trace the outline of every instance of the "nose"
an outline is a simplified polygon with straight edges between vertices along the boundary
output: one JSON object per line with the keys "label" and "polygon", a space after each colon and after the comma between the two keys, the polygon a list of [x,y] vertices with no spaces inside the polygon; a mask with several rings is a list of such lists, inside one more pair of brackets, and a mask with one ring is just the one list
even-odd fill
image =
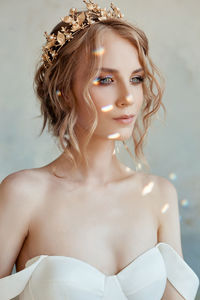
{"label": "nose", "polygon": [[121,107],[128,106],[133,104],[133,95],[129,93],[130,94],[125,95],[127,96],[120,97],[117,101],[117,106]]}
{"label": "nose", "polygon": [[133,100],[133,95],[128,88],[124,85],[122,86],[121,84],[120,89],[120,91],[119,96],[116,102],[116,104],[118,107],[122,107],[132,105],[134,101]]}

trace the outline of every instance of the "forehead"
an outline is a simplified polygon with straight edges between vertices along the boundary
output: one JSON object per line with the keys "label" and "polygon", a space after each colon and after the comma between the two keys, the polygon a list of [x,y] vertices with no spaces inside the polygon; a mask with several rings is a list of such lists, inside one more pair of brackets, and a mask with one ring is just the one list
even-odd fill
{"label": "forehead", "polygon": [[[94,50],[93,56],[95,52],[100,56],[100,63],[99,68],[109,68],[116,69],[120,72],[128,76],[133,72],[131,71],[138,69],[142,67],[139,61],[138,52],[137,48],[129,41],[126,39],[121,37],[116,33],[111,30],[106,29],[102,33],[99,40],[98,45],[102,51],[99,51],[99,48]],[[76,69],[75,76],[76,79],[82,79],[87,81],[86,78],[88,71],[88,66],[87,62],[90,58],[85,53],[81,57],[80,61]]]}
{"label": "forehead", "polygon": [[110,30],[104,32],[101,39],[101,46],[103,50],[102,59],[102,66],[108,67],[112,67],[121,70],[127,70],[136,68],[141,67],[141,65],[139,61],[138,52],[137,48],[128,40],[124,38],[123,38],[116,33]]}

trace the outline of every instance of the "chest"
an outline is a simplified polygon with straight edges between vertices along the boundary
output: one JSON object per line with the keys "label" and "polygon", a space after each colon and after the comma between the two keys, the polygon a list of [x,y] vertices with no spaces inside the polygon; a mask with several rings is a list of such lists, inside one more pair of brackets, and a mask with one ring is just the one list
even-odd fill
{"label": "chest", "polygon": [[136,188],[133,194],[131,189],[120,187],[120,189],[99,189],[93,190],[85,188],[73,189],[66,191],[61,189],[50,193],[48,199],[40,204],[35,212],[31,223],[29,235],[21,251],[19,258],[19,267],[27,261],[31,257],[42,254],[70,256],[86,261],[104,272],[115,273],[130,261],[156,244],[157,240],[157,220],[154,207],[151,203],[156,200],[150,196],[145,198],[141,196],[140,190]]}

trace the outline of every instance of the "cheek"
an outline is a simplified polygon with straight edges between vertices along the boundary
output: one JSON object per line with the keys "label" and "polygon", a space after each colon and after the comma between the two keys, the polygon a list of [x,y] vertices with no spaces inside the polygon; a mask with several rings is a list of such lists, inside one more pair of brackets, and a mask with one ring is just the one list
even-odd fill
{"label": "cheek", "polygon": [[102,109],[100,108],[106,106],[110,104],[114,104],[114,102],[117,96],[117,93],[114,88],[104,87],[93,87],[95,88],[91,88],[90,93],[91,97],[93,101],[93,102],[98,110]]}
{"label": "cheek", "polygon": [[[114,108],[115,103],[119,96],[119,91],[113,88],[101,88],[95,87],[90,89],[90,94],[94,104],[97,110],[97,112],[103,115],[106,113],[102,111],[102,108],[111,105],[113,105]],[[143,96],[143,89],[142,85],[138,85],[140,86],[134,86],[132,91],[129,91],[132,93],[133,97],[133,101],[132,105],[136,107],[135,108],[139,109],[142,106],[144,94]]]}
{"label": "cheek", "polygon": [[[140,86],[135,93],[135,104],[139,107],[142,105],[144,97],[143,89],[142,86]],[[133,100],[134,98],[134,93],[133,95]]]}

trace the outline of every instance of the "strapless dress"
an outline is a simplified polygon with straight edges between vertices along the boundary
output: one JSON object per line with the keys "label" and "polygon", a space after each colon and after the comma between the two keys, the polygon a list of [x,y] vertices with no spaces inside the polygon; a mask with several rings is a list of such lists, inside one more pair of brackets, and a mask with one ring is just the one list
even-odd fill
{"label": "strapless dress", "polygon": [[20,271],[0,279],[0,300],[6,300],[10,299],[21,300],[126,300],[161,300],[165,290],[167,278],[185,300],[194,300],[199,286],[199,279],[197,275],[178,253],[167,243],[160,242],[155,246],[142,254],[135,259],[119,272],[114,275],[106,275],[91,265],[81,260],[72,257],[62,256],[58,256],[40,255],[32,258],[27,261],[24,269]]}

